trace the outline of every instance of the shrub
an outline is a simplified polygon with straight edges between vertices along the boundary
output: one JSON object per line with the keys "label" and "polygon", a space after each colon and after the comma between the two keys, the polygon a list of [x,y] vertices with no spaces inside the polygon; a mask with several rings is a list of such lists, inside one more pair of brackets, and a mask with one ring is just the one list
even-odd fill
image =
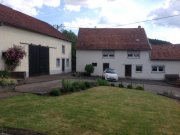
{"label": "shrub", "polygon": [[12,71],[19,65],[21,61],[24,57],[26,54],[26,53],[23,47],[15,45],[14,46],[10,48],[5,52],[3,57],[5,61],[6,67],[7,70]]}
{"label": "shrub", "polygon": [[107,80],[99,79],[98,78],[97,83],[98,85],[103,86],[107,86],[108,85],[108,81]]}
{"label": "shrub", "polygon": [[50,95],[55,96],[59,96],[61,93],[60,89],[58,88],[53,89],[50,93]]}
{"label": "shrub", "polygon": [[80,90],[80,83],[76,81],[77,82],[74,82],[71,84],[75,92],[76,91]]}
{"label": "shrub", "polygon": [[63,79],[62,82],[62,87],[64,91],[64,92],[68,92],[71,91],[72,83],[71,85],[70,81],[66,80]]}
{"label": "shrub", "polygon": [[132,84],[128,84],[130,85],[127,85],[128,90],[129,89],[133,89],[133,88]]}
{"label": "shrub", "polygon": [[121,88],[124,88],[124,85],[122,84],[117,85]]}
{"label": "shrub", "polygon": [[84,82],[84,83],[88,89],[89,87],[90,89],[91,85],[89,82]]}
{"label": "shrub", "polygon": [[139,90],[143,90],[145,89],[141,86],[137,86],[136,89]]}
{"label": "shrub", "polygon": [[85,90],[86,88],[86,86],[84,82],[79,82],[79,85],[81,90]]}
{"label": "shrub", "polygon": [[110,85],[114,87],[116,85],[114,83],[110,83],[112,84]]}
{"label": "shrub", "polygon": [[0,71],[0,78],[8,78],[9,76],[9,72],[6,70],[2,70],[4,71]]}
{"label": "shrub", "polygon": [[90,64],[88,64],[85,66],[85,70],[88,76],[89,75],[90,76],[94,71],[94,67]]}
{"label": "shrub", "polygon": [[0,79],[0,86],[10,86],[17,85],[17,81],[14,79],[10,79],[2,78],[4,79]]}

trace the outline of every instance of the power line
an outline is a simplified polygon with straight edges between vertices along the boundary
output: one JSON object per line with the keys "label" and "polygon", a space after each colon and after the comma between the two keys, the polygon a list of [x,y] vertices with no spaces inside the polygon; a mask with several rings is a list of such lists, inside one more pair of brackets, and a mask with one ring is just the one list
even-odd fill
{"label": "power line", "polygon": [[116,27],[120,26],[124,26],[134,24],[145,22],[155,21],[163,19],[165,19],[173,17],[180,16],[180,14],[175,14],[177,15],[173,15],[164,17],[157,18],[146,20],[134,22],[120,25],[116,25]]}
{"label": "power line", "polygon": [[[178,14],[174,15],[168,16],[157,18],[146,20],[134,22],[130,23],[117,25],[116,25],[112,27],[117,27],[129,25],[134,24],[145,22],[148,22],[160,20],[170,18],[180,16],[180,14]],[[77,29],[81,27],[82,26],[77,27],[73,26],[66,26],[64,25],[63,24],[59,25],[62,27],[62,26],[63,25],[63,27],[69,28],[77,28]]]}

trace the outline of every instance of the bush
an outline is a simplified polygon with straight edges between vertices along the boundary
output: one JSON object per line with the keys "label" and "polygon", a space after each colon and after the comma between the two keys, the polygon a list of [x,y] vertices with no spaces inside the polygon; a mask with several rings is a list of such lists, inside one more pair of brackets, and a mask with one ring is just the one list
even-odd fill
{"label": "bush", "polygon": [[85,90],[86,88],[86,86],[84,82],[79,82],[79,86],[81,90]]}
{"label": "bush", "polygon": [[71,88],[75,91],[81,90],[80,89],[80,83],[76,81],[77,82],[74,82],[71,84],[73,88]]}
{"label": "bush", "polygon": [[141,86],[137,86],[136,89],[139,90],[143,90],[145,89]]}
{"label": "bush", "polygon": [[10,86],[17,85],[18,84],[16,80],[14,79],[10,79],[2,78],[4,79],[0,79],[0,86]]}
{"label": "bush", "polygon": [[112,84],[110,85],[114,87],[116,85],[114,83],[110,83]]}
{"label": "bush", "polygon": [[107,86],[108,85],[108,81],[107,80],[99,79],[98,78],[97,83],[98,85],[103,86]]}
{"label": "bush", "polygon": [[85,67],[85,70],[88,76],[89,76],[94,72],[94,68],[91,64],[87,64]]}
{"label": "bush", "polygon": [[84,82],[84,83],[86,86],[86,88],[90,88],[91,86],[92,85],[88,82]]}
{"label": "bush", "polygon": [[65,80],[63,78],[62,83],[62,87],[64,91],[62,92],[67,92],[71,91],[72,84],[69,82],[71,81]]}
{"label": "bush", "polygon": [[53,89],[50,93],[51,96],[59,96],[61,93],[59,89],[60,88],[55,88],[57,89]]}
{"label": "bush", "polygon": [[124,85],[123,84],[119,84],[118,87],[123,88],[124,88]]}
{"label": "bush", "polygon": [[9,76],[9,72],[6,70],[2,70],[4,71],[0,71],[0,78],[8,78]]}
{"label": "bush", "polygon": [[133,89],[133,88],[132,84],[128,84],[130,85],[127,85],[128,90],[129,89]]}

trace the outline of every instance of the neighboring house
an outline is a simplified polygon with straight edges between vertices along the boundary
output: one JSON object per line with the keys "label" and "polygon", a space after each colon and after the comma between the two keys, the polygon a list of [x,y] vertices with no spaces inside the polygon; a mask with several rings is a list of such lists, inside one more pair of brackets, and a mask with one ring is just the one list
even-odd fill
{"label": "neighboring house", "polygon": [[103,72],[106,68],[113,68],[117,71],[120,78],[128,77],[132,78],[143,79],[151,79],[160,80],[164,79],[165,74],[180,74],[180,46],[176,45],[169,45],[163,46],[161,45],[151,46],[148,40],[144,29],[139,26],[138,28],[80,28],[78,35],[77,49],[76,54],[76,68],[77,72],[85,72],[84,68],[85,68],[86,64],[91,64],[95,67],[93,75],[101,76]]}
{"label": "neighboring house", "polygon": [[3,52],[14,45],[19,45],[24,47],[27,54],[27,56],[22,60],[20,65],[16,69],[17,73],[19,71],[26,72],[26,77],[37,75],[48,74],[58,74],[64,72],[71,72],[71,42],[66,38],[57,30],[53,27],[47,23],[22,13],[0,4],[0,70],[4,70],[4,64],[2,56]]}

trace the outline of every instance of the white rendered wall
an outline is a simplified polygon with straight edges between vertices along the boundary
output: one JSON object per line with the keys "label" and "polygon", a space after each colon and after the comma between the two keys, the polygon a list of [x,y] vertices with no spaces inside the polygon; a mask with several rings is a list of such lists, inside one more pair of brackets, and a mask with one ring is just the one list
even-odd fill
{"label": "white rendered wall", "polygon": [[[66,63],[65,66],[65,72],[71,72],[71,43],[63,40],[51,37],[36,33],[20,29],[3,25],[1,26],[0,27],[0,70],[5,68],[4,67],[4,66],[2,58],[2,52],[7,50],[9,48],[14,46],[12,45],[20,45],[24,47],[27,54],[27,55],[21,62],[20,67],[19,65],[16,69],[16,71],[25,71],[28,78],[29,72],[29,62],[28,45],[19,44],[21,43],[19,42],[30,43],[37,45],[52,47],[57,48],[55,49],[50,48],[49,51],[49,64],[50,74],[55,74],[62,73],[62,58],[67,59],[68,57],[69,61],[69,67],[66,67]],[[57,67],[56,64],[56,59],[59,58],[60,58],[61,63],[60,67]],[[65,47],[65,54],[62,54],[62,45],[66,46]]]}
{"label": "white rendered wall", "polygon": [[[102,51],[86,50],[77,50],[76,53],[76,68],[77,72],[85,72],[85,70],[84,69],[86,64],[98,63],[97,64],[97,68],[96,66],[93,75],[96,75],[101,76],[103,72],[103,63],[108,63],[110,64],[110,68],[116,69],[120,78],[124,78],[125,76],[125,65],[132,65],[132,78],[143,79],[149,79],[160,80],[164,79],[164,75],[167,74],[180,74],[180,61],[151,61],[149,55],[150,54],[149,51],[141,51],[140,54],[140,58],[138,59],[133,59],[127,58],[127,51],[115,51],[115,56],[114,58],[110,58],[108,59],[102,58]],[[165,66],[165,72],[163,73],[152,73],[151,70],[151,66],[153,65],[161,65]],[[143,70],[141,73],[137,73],[135,70],[136,65],[141,65],[143,66]]]}

